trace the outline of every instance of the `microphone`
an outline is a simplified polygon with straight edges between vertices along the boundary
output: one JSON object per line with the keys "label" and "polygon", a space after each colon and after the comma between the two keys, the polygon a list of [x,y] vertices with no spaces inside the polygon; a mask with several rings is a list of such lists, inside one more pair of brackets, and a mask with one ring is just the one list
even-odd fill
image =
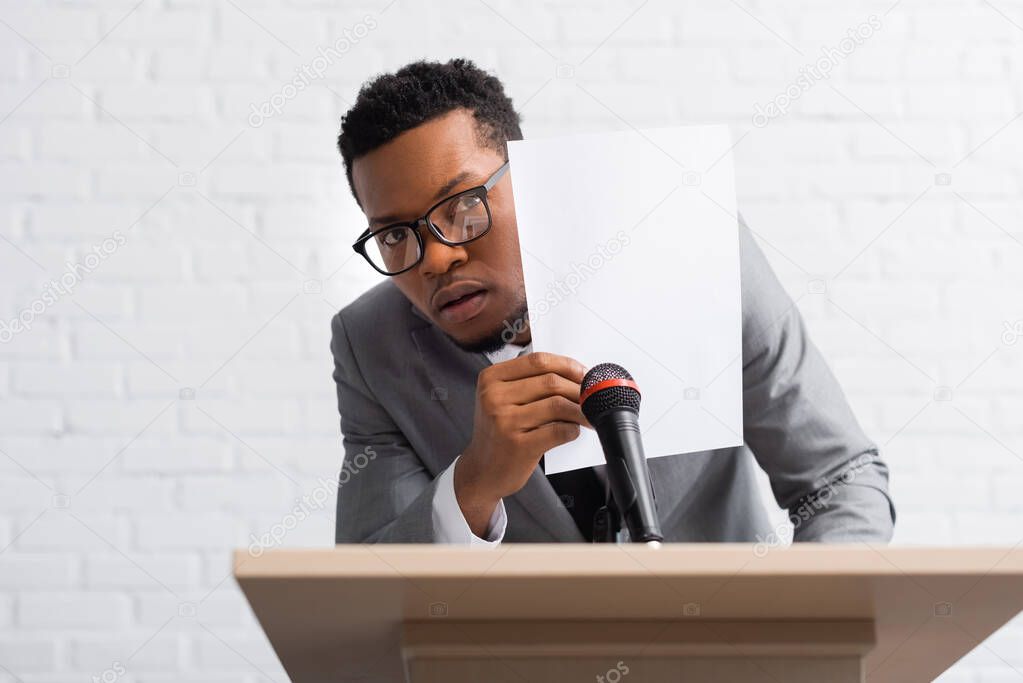
{"label": "microphone", "polygon": [[580,405],[584,414],[597,433],[604,453],[613,497],[625,521],[632,541],[659,545],[663,539],[650,482],[638,421],[641,394],[631,374],[622,367],[613,363],[601,363],[591,368],[585,375],[581,383]]}

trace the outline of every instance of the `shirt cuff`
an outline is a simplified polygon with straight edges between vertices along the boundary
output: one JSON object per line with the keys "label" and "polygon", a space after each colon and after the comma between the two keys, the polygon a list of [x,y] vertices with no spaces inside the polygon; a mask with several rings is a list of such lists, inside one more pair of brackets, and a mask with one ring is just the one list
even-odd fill
{"label": "shirt cuff", "polygon": [[450,543],[480,547],[496,547],[503,539],[506,530],[507,520],[503,499],[499,501],[489,522],[486,538],[480,538],[472,532],[458,504],[454,488],[454,470],[460,454],[439,476],[438,486],[435,491],[432,513],[436,539],[440,543]]}

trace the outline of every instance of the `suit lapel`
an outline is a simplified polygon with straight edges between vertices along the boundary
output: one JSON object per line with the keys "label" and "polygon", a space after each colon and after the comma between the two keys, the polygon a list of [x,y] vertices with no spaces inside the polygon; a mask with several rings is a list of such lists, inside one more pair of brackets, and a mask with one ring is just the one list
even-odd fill
{"label": "suit lapel", "polygon": [[541,526],[551,534],[554,540],[564,542],[585,542],[585,539],[568,510],[564,506],[543,471],[537,465],[526,484],[521,490],[506,501],[519,506]]}
{"label": "suit lapel", "polygon": [[443,407],[461,443],[468,443],[472,435],[472,418],[474,413],[476,377],[481,370],[490,364],[484,355],[464,352],[456,346],[441,331],[431,324],[412,330],[413,340],[419,352],[421,361],[431,384],[429,396]]}
{"label": "suit lapel", "polygon": [[[431,384],[430,394],[442,405],[451,426],[459,436],[460,443],[468,443],[472,435],[472,423],[475,407],[476,377],[480,371],[491,364],[484,354],[466,352],[459,348],[413,305],[412,311],[427,324],[412,330],[411,335]],[[511,508],[518,506],[557,541],[580,542],[585,540],[567,509],[563,505],[542,470],[537,465],[524,487],[517,493],[505,499],[510,521],[513,514]]]}

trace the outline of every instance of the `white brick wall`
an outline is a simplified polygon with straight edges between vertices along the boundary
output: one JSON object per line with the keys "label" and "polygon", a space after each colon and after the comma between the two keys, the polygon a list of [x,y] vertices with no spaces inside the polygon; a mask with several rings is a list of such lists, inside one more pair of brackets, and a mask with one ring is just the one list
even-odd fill
{"label": "white brick wall", "polygon": [[[322,3],[300,0],[61,2],[0,1],[0,320],[9,321],[43,296],[48,284],[119,232],[125,239],[74,287],[35,314],[32,327],[0,347],[0,681],[59,682],[111,676],[124,681],[246,683],[286,679],[230,577],[228,552],[283,524],[302,496],[313,497],[340,465],[328,325],[331,314],[377,279],[348,247],[362,226],[333,147],[338,123],[365,78],[420,57],[468,56],[500,74],[523,111],[527,135],[711,120],[733,126],[742,208],[865,424],[892,463],[899,543],[1015,544],[1023,540],[1023,354],[1023,297],[1023,4],[1018,0],[857,0],[842,4],[801,1],[550,3],[528,7],[508,1]],[[766,127],[753,126],[753,109],[783,92],[805,66],[875,14],[881,27]],[[1016,681],[1023,669],[1023,623],[999,632],[948,674],[948,681]],[[249,118],[324,47],[369,15],[378,25],[279,113],[254,126]],[[329,545],[334,531],[332,497],[283,535],[286,545]]]}

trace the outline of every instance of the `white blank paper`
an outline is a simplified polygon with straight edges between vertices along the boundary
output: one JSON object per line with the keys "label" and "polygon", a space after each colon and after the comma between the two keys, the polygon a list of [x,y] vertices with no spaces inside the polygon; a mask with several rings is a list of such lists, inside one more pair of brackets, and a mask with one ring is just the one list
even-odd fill
{"label": "white blank paper", "polygon": [[[653,457],[734,446],[742,443],[741,360],[741,309],[737,219],[730,136],[724,126],[694,126],[509,142],[509,149],[518,228],[534,348],[574,357],[589,368],[601,362],[616,362],[632,373],[642,393],[640,421],[647,457]],[[548,452],[544,463],[551,474],[605,462],[595,432],[585,428],[577,440]]]}

